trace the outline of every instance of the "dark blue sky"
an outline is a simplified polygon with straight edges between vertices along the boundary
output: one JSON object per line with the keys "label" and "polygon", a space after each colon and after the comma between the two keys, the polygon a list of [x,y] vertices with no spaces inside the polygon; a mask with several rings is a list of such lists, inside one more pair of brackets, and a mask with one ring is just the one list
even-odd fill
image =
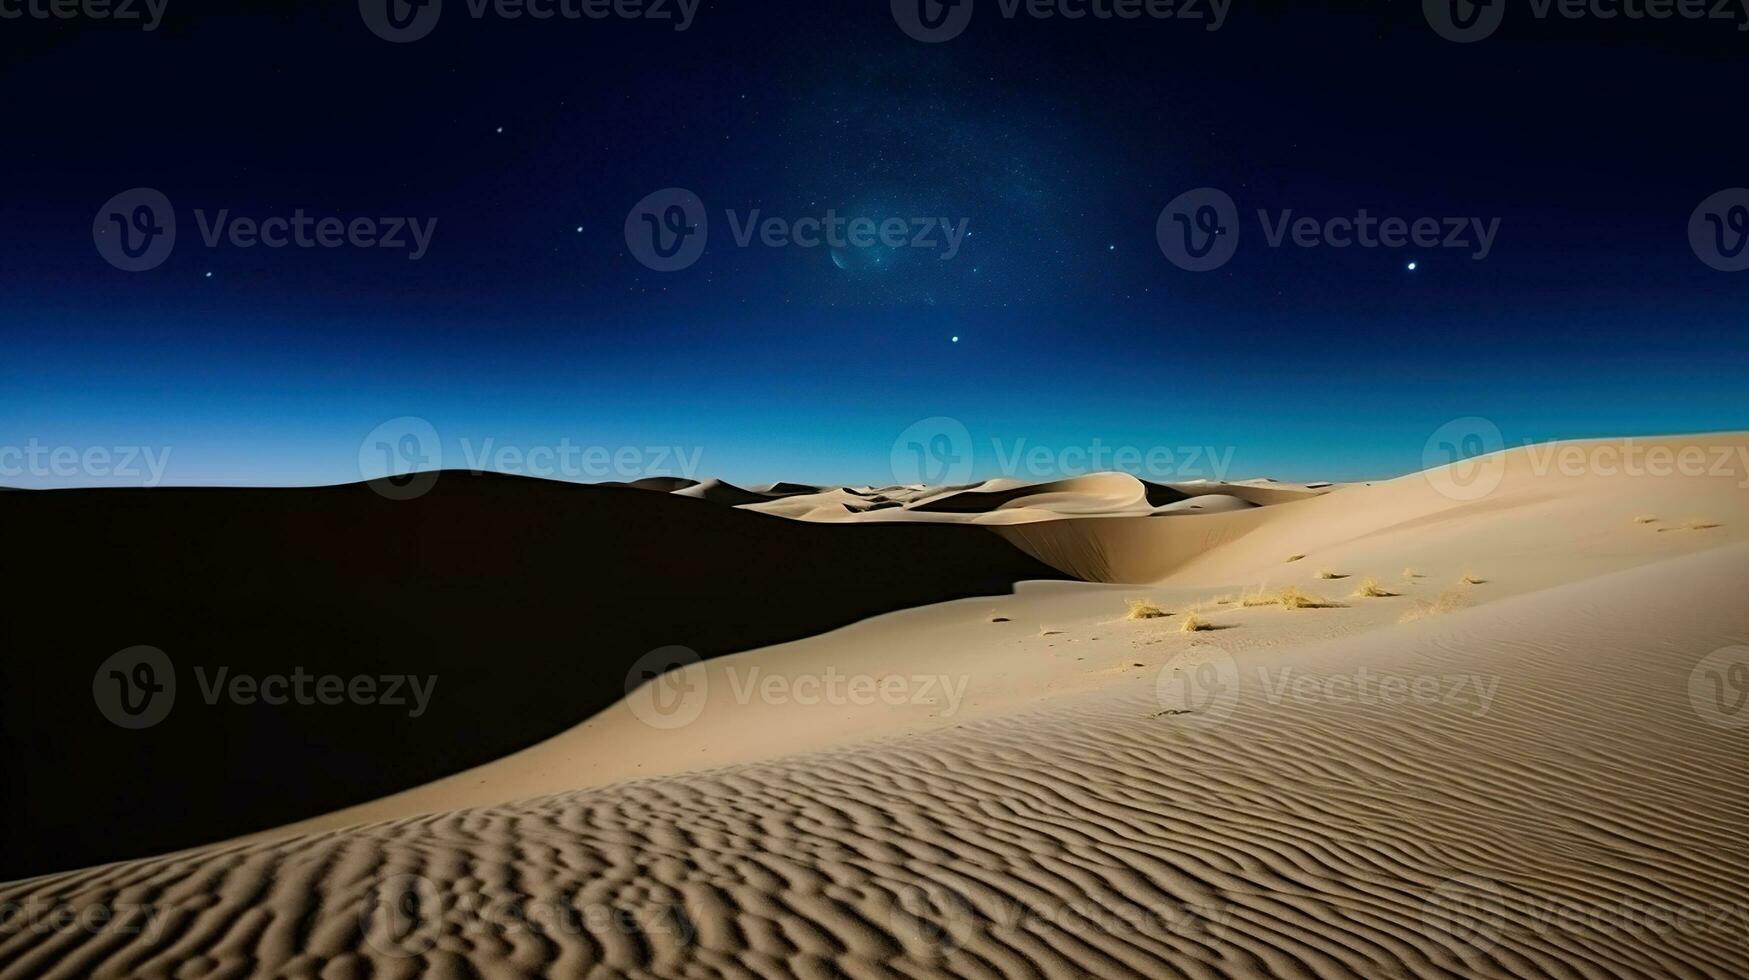
{"label": "dark blue sky", "polygon": [[[1553,438],[1746,428],[1749,272],[1715,272],[1689,247],[1689,217],[1709,194],[1749,184],[1740,92],[1749,36],[1722,22],[1538,21],[1514,5],[1497,35],[1470,45],[1441,39],[1414,3],[1318,10],[1236,2],[1219,31],[1186,21],[1010,20],[983,0],[963,36],[930,46],[901,33],[885,0],[704,2],[689,31],[654,22],[474,19],[453,0],[428,38],[392,45],[369,32],[356,4],[171,2],[157,31],[90,22],[0,21],[9,136],[0,201],[0,446],[169,446],[168,483],[305,484],[358,479],[360,441],[387,419],[422,417],[441,435],[445,465],[464,465],[463,446],[685,447],[704,476],[887,483],[894,441],[917,419],[951,416],[970,432],[978,476],[999,472],[1001,446],[1232,447],[1231,476],[1353,479],[1418,469],[1429,434],[1460,415],[1491,418],[1509,444]],[[1350,218],[1371,215],[1497,220],[1493,249],[1269,247],[1257,214]],[[196,216],[290,217],[297,208],[315,217],[436,219],[428,249],[207,247]],[[971,231],[958,250],[737,246],[730,224],[760,216],[948,217]],[[1237,254],[1215,272],[1186,273],[1155,242],[1155,221],[1174,196],[1200,186],[1225,190],[1241,217]],[[628,251],[623,228],[634,203],[668,186],[695,192],[710,220],[708,247],[689,269],[652,272]],[[113,269],[93,245],[93,218],[112,196],[138,186],[162,191],[178,217],[175,251],[156,269]],[[49,486],[102,480],[21,474],[0,483]]]}

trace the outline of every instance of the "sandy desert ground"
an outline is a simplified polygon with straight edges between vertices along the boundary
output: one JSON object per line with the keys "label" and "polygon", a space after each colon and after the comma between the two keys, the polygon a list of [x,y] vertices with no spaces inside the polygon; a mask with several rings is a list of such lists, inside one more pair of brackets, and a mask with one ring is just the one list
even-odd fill
{"label": "sandy desert ground", "polygon": [[1384,482],[1339,486],[1250,483],[1165,486],[1110,473],[1029,487],[1009,480],[957,489],[651,486],[642,491],[809,525],[970,524],[1075,581],[1023,581],[1012,592],[893,610],[812,636],[694,662],[670,652],[635,668],[676,667],[569,730],[493,762],[324,816],[224,843],[1,884],[0,976],[824,976],[1734,977],[1749,971],[1749,433],[1534,446]]}

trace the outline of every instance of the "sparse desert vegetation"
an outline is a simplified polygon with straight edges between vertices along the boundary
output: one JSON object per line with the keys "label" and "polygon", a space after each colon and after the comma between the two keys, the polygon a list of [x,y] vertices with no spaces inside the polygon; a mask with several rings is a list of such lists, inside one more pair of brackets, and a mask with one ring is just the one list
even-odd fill
{"label": "sparse desert vegetation", "polygon": [[1325,580],[1334,580],[1347,577],[1345,574],[1339,573],[1329,568],[1321,568],[1317,574],[1317,578]]}
{"label": "sparse desert vegetation", "polygon": [[1418,579],[1424,577],[1422,574],[1412,567],[1407,567],[1403,569],[1402,576],[1405,579]]}
{"label": "sparse desert vegetation", "polygon": [[1302,560],[1307,556],[1304,554],[1296,554],[1289,556],[1286,560],[1287,563],[1292,563]]}
{"label": "sparse desert vegetation", "polygon": [[1441,615],[1459,610],[1468,605],[1469,599],[1464,593],[1456,590],[1449,590],[1442,593],[1433,600],[1411,599],[1412,605],[1399,619],[1399,623],[1407,623],[1431,616]]}
{"label": "sparse desert vegetation", "polygon": [[1686,530],[1701,530],[1715,528],[1721,526],[1719,523],[1699,518],[1690,518],[1683,523],[1682,528]]}
{"label": "sparse desert vegetation", "polygon": [[1306,592],[1296,587],[1290,587],[1283,590],[1276,599],[1283,608],[1290,609],[1313,609],[1336,608],[1339,604],[1331,602],[1320,596]]}
{"label": "sparse desert vegetation", "polygon": [[1279,603],[1279,596],[1270,594],[1261,588],[1253,593],[1247,593],[1241,597],[1241,605],[1246,608],[1251,608],[1264,606],[1275,605]]}
{"label": "sparse desert vegetation", "polygon": [[1132,598],[1126,600],[1127,606],[1126,619],[1133,620],[1154,619],[1168,617],[1170,613],[1153,601],[1145,598]]}
{"label": "sparse desert vegetation", "polygon": [[1461,583],[1467,585],[1474,585],[1485,584],[1487,580],[1473,573],[1466,573],[1460,579]]}
{"label": "sparse desert vegetation", "polygon": [[1640,515],[1634,518],[1634,523],[1640,525],[1647,525],[1657,523],[1659,518],[1653,515]]}
{"label": "sparse desert vegetation", "polygon": [[1193,632],[1213,630],[1215,626],[1207,621],[1193,614],[1187,614],[1180,627],[1182,632]]}
{"label": "sparse desert vegetation", "polygon": [[1399,596],[1399,594],[1387,590],[1374,579],[1368,578],[1363,581],[1352,595],[1356,597],[1367,597],[1374,598]]}

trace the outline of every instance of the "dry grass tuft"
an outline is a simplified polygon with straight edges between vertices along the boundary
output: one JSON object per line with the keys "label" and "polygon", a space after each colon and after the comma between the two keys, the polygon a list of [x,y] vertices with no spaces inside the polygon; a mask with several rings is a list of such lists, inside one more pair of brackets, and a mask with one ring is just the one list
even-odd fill
{"label": "dry grass tuft", "polygon": [[1395,597],[1400,594],[1385,590],[1375,579],[1369,578],[1364,580],[1352,595],[1356,597]]}
{"label": "dry grass tuft", "polygon": [[1412,601],[1411,608],[1400,617],[1399,623],[1407,623],[1431,616],[1441,615],[1461,609],[1468,605],[1468,598],[1463,592],[1452,590],[1441,593],[1436,599],[1431,601],[1416,599]]}
{"label": "dry grass tuft", "polygon": [[1290,587],[1283,590],[1276,599],[1282,607],[1288,609],[1313,609],[1336,608],[1337,604],[1329,602],[1323,598],[1306,592],[1296,587]]}
{"label": "dry grass tuft", "polygon": [[1462,576],[1460,580],[1462,584],[1473,585],[1485,584],[1487,580],[1473,573],[1467,573]]}
{"label": "dry grass tuft", "polygon": [[1268,593],[1260,588],[1257,592],[1244,594],[1240,600],[1242,607],[1247,608],[1275,605],[1279,603],[1279,597]]}
{"label": "dry grass tuft", "polygon": [[1683,523],[1682,527],[1686,530],[1701,530],[1715,528],[1721,526],[1719,523],[1697,518],[1691,518]]}
{"label": "dry grass tuft", "polygon": [[1198,617],[1194,613],[1186,616],[1180,627],[1181,632],[1193,632],[1213,630],[1215,627],[1209,622]]}
{"label": "dry grass tuft", "polygon": [[1641,515],[1634,518],[1634,523],[1640,525],[1647,525],[1657,523],[1659,518],[1653,515]]}
{"label": "dry grass tuft", "polygon": [[1350,577],[1344,573],[1340,573],[1328,568],[1321,568],[1317,574],[1317,578],[1325,580],[1335,580]]}
{"label": "dry grass tuft", "polygon": [[1402,577],[1406,579],[1417,579],[1426,577],[1411,567],[1406,567],[1402,573]]}
{"label": "dry grass tuft", "polygon": [[1302,560],[1307,556],[1304,554],[1296,554],[1289,556],[1286,560],[1287,563],[1292,563]]}
{"label": "dry grass tuft", "polygon": [[1151,600],[1131,598],[1126,600],[1128,608],[1125,618],[1131,620],[1137,620],[1163,618],[1171,614]]}

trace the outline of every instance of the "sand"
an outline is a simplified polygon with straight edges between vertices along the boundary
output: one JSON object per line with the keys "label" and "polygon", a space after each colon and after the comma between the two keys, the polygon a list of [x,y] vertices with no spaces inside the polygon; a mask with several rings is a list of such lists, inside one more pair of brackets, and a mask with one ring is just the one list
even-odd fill
{"label": "sand", "polygon": [[[0,901],[19,909],[0,934],[0,976],[304,975],[961,976],[1740,976],[1749,960],[1749,714],[1736,714],[1731,665],[1749,661],[1749,506],[1744,472],[1677,477],[1560,473],[1518,449],[1498,458],[1499,487],[1475,500],[1453,499],[1440,472],[1251,501],[1226,487],[1210,491],[1253,506],[1159,514],[1116,475],[1046,488],[964,487],[944,509],[909,506],[945,495],[916,489],[838,488],[847,497],[896,502],[851,520],[977,523],[1083,582],[1023,583],[1014,592],[893,611],[803,639],[714,658],[677,679],[661,678],[568,732],[484,766],[355,808],[226,843],[0,886]],[[827,676],[900,678],[903,696],[866,703],[807,703],[798,682]],[[1245,605],[1243,596],[1294,588],[1323,596],[1328,608]],[[676,695],[696,718],[672,729],[645,724],[658,695]],[[1661,440],[1660,445],[1735,452],[1749,437],[1737,434]],[[699,498],[688,506],[756,510],[834,490],[736,504]],[[1125,599],[1148,598],[1171,615],[1125,620]],[[735,697],[757,675],[784,696]],[[1190,609],[1216,629],[1181,632]],[[1368,578],[1391,597],[1354,596]]]}

